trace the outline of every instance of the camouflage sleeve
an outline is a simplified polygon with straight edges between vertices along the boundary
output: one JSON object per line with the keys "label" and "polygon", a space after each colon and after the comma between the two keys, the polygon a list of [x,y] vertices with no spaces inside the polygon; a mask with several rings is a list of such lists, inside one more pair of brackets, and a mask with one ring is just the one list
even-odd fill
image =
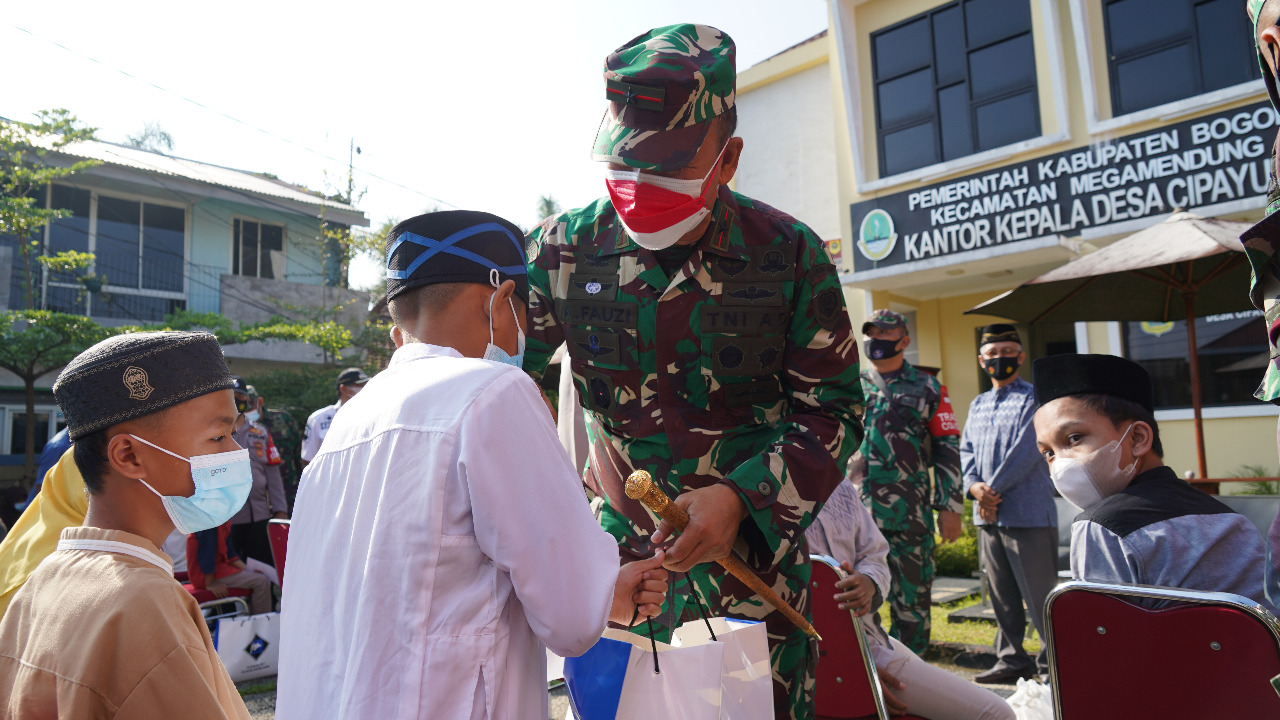
{"label": "camouflage sleeve", "polygon": [[540,385],[550,358],[564,341],[564,332],[556,317],[553,290],[559,274],[561,247],[566,226],[563,215],[546,219],[529,233],[528,240],[529,303],[527,310],[527,323],[526,346],[522,368]]}
{"label": "camouflage sleeve", "polygon": [[1263,310],[1269,346],[1269,357],[1262,382],[1255,395],[1258,399],[1269,402],[1280,403],[1280,255],[1275,252],[1280,241],[1280,212],[1274,212],[1244,233],[1241,238],[1251,270],[1250,298],[1256,309]]}
{"label": "camouflage sleeve", "polygon": [[930,427],[933,443],[932,463],[934,468],[933,507],[937,511],[948,510],[959,514],[964,512],[963,483],[960,460],[960,435],[945,387],[937,385],[935,380],[931,385],[937,394],[931,418]]}
{"label": "camouflage sleeve", "polygon": [[799,242],[796,270],[796,286],[781,381],[789,399],[789,413],[777,423],[775,439],[762,454],[756,455],[729,473],[723,481],[737,488],[749,511],[749,518],[772,548],[779,542],[798,539],[844,476],[845,465],[862,440],[863,391],[859,377],[858,352],[837,274],[820,239],[803,225],[793,226]]}

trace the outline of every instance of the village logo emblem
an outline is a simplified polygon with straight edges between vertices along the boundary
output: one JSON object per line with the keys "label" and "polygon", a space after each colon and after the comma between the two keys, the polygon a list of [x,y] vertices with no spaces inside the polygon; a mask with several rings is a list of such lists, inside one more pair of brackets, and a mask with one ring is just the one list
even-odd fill
{"label": "village logo emblem", "polygon": [[123,383],[129,391],[129,398],[136,400],[146,400],[155,389],[149,383],[148,375],[144,369],[136,366],[129,366],[125,371],[123,375]]}
{"label": "village logo emblem", "polygon": [[874,262],[882,260],[889,256],[896,246],[898,236],[894,230],[894,222],[890,215],[882,209],[874,209],[865,216],[861,224],[857,247],[864,257]]}

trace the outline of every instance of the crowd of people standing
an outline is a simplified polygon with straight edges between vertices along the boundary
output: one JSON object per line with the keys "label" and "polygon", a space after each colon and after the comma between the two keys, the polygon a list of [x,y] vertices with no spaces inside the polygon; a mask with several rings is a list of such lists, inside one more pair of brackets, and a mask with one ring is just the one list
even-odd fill
{"label": "crowd of people standing", "polygon": [[[1059,355],[1036,359],[1025,382],[1026,351],[1017,328],[999,323],[982,328],[975,360],[993,386],[973,400],[962,429],[939,379],[905,361],[909,323],[892,310],[875,310],[856,331],[823,240],[788,214],[729,189],[745,145],[737,135],[735,43],[715,27],[685,24],[651,29],[605,58],[606,111],[591,153],[604,166],[607,198],[545,220],[528,235],[502,217],[466,210],[429,213],[397,223],[386,240],[387,300],[396,350],[387,368],[372,378],[353,367],[337,377],[338,402],[311,415],[301,435],[228,367],[215,337],[199,332],[140,333],[109,338],[72,360],[53,387],[71,442],[2,548],[0,634],[0,717],[247,717],[191,593],[175,582],[174,556],[160,550],[175,532],[185,537],[187,573],[196,590],[250,589],[255,612],[273,608],[274,594],[251,566],[270,563],[269,521],[290,517],[289,592],[282,596],[277,717],[547,718],[546,651],[579,656],[609,627],[632,628],[662,642],[695,611],[760,622],[766,628],[775,718],[813,718],[818,642],[717,562],[735,554],[793,612],[807,616],[817,595],[828,592],[864,623],[891,706],[936,720],[1014,717],[1002,698],[926,664],[935,545],[956,540],[969,496],[999,627],[996,664],[978,682],[1004,682],[1045,672],[1022,647],[1027,618],[1044,634],[1043,600],[1057,577],[1055,490],[1083,510],[1072,526],[1071,568],[1075,578],[1235,592],[1269,608],[1263,539],[1248,522],[1165,467],[1150,377],[1140,365],[1113,356]],[[539,382],[562,345],[576,401],[585,419],[588,458],[581,474],[562,446]],[[623,484],[639,469],[689,518],[681,530],[626,495]],[[834,556],[847,573],[834,588],[810,588],[810,552]],[[879,606],[888,603],[890,628],[879,626]],[[286,473],[301,470],[294,500]]]}

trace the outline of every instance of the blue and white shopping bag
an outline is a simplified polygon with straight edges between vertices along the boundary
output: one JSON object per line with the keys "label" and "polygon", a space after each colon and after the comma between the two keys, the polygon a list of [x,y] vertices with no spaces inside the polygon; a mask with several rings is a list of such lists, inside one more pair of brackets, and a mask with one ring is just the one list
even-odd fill
{"label": "blue and white shopping bag", "polygon": [[650,720],[655,717],[676,720],[768,720],[773,717],[772,683],[764,625],[713,618],[706,622],[686,623],[675,631],[672,644],[652,643],[648,637],[618,630],[607,630],[601,640],[581,657],[565,659],[564,673],[573,715],[577,720]]}
{"label": "blue and white shopping bag", "polygon": [[219,658],[233,681],[238,682],[277,674],[278,666],[280,627],[279,612],[219,619],[212,632],[212,639]]}
{"label": "blue and white shopping bag", "polygon": [[[650,638],[620,630],[607,630],[599,642],[583,655],[565,660],[564,671],[572,711],[576,720],[651,720],[655,718],[674,720],[718,720],[720,711],[720,677],[724,647],[717,642],[679,648],[663,643],[651,644]],[[655,673],[655,653],[658,669]]]}
{"label": "blue and white shopping bag", "polygon": [[769,720],[773,718],[773,686],[766,630],[764,623],[712,617],[708,622],[692,622],[684,624],[676,632],[672,643],[677,645],[700,644],[714,639],[724,646],[721,677],[721,707],[720,720]]}

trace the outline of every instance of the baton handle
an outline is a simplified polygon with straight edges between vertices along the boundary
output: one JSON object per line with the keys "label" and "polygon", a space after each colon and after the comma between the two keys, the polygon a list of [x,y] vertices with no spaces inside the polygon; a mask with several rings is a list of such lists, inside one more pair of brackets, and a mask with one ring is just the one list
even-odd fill
{"label": "baton handle", "polygon": [[[653,481],[651,476],[646,470],[636,470],[626,479],[625,492],[628,497],[638,501],[669,524],[678,532],[683,532],[691,519],[684,510],[673,502],[666,495]],[[814,638],[821,639],[815,628],[805,618],[787,603],[752,570],[732,553],[716,561],[728,572],[746,585],[762,599],[780,612],[798,628]]]}

